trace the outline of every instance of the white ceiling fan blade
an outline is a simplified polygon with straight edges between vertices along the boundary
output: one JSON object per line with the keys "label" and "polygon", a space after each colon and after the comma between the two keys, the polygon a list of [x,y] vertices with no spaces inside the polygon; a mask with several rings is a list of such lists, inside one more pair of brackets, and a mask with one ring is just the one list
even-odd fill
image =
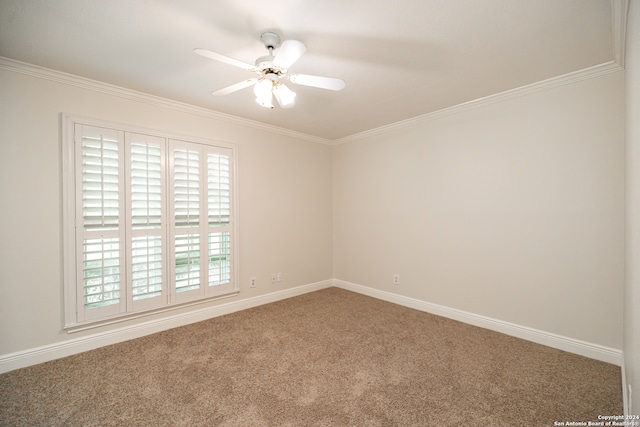
{"label": "white ceiling fan blade", "polygon": [[197,48],[193,52],[199,55],[205,57],[221,62],[247,70],[251,71],[255,71],[257,70],[255,66],[246,63],[224,55],[205,49]]}
{"label": "white ceiling fan blade", "polygon": [[273,89],[273,93],[277,101],[282,108],[292,108],[295,104],[295,100],[296,94],[292,91],[286,86],[284,84],[280,83]]}
{"label": "white ceiling fan blade", "polygon": [[342,80],[337,78],[323,77],[310,75],[300,74],[292,74],[288,76],[290,81],[296,84],[332,90],[337,91],[342,90],[345,86],[345,82]]}
{"label": "white ceiling fan blade", "polygon": [[288,68],[298,59],[302,56],[306,50],[306,46],[302,42],[294,40],[287,40],[282,43],[280,48],[273,61],[273,64],[277,67],[284,68]]}
{"label": "white ceiling fan blade", "polygon": [[259,80],[256,78],[252,78],[229,86],[215,91],[211,94],[215,96],[220,96],[229,94],[236,91],[240,90],[253,85]]}

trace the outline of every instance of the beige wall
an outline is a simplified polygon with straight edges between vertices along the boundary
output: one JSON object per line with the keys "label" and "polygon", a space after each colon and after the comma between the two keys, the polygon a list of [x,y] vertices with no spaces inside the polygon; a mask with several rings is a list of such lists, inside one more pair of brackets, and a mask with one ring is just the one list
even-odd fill
{"label": "beige wall", "polygon": [[632,391],[627,410],[631,414],[640,414],[640,408],[640,118],[640,4],[631,1],[627,25],[626,82],[627,94],[626,129],[627,155],[626,198],[627,202],[626,221],[626,278],[624,300],[625,305],[624,310],[625,315],[624,326],[624,362],[627,385],[631,387]]}
{"label": "beige wall", "polygon": [[[209,117],[85,89],[23,74],[0,70],[0,194],[2,199],[0,215],[0,355],[34,348],[137,324],[163,316],[156,316],[70,335],[62,330],[61,177],[59,113],[63,112],[179,134],[236,143],[239,148],[240,276],[241,294],[231,300],[238,300],[326,280],[332,278],[331,205],[332,190],[331,179],[332,147],[286,135],[234,124]],[[285,274],[283,283],[271,284],[270,275],[279,272]],[[253,289],[248,288],[250,276],[257,276],[258,286]],[[210,305],[231,302],[227,299]]]}
{"label": "beige wall", "polygon": [[[622,309],[624,244],[624,72],[615,73],[464,111],[335,146],[334,156],[334,275],[337,279],[615,349],[622,349]],[[393,274],[400,274],[400,286],[392,283]]]}
{"label": "beige wall", "polygon": [[[0,263],[0,356],[47,346],[160,319],[161,315],[69,335],[63,331],[59,114],[63,112],[168,132],[235,143],[239,146],[240,270],[241,291],[235,302],[334,278],[615,349],[622,349],[624,234],[624,72],[618,72],[496,103],[487,104],[332,147],[301,138],[167,106],[0,69],[0,197]],[[270,274],[283,271],[285,282],[271,286]],[[258,277],[258,288],[248,289],[249,277]],[[401,285],[391,284],[394,273],[400,274]]]}

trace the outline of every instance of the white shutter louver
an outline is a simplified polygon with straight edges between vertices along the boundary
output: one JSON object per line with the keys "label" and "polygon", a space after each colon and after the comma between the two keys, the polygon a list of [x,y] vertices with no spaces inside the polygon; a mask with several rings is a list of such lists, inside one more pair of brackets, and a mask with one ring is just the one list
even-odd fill
{"label": "white shutter louver", "polygon": [[197,151],[175,149],[174,154],[174,186],[175,204],[174,208],[175,216],[174,218],[176,227],[189,227],[198,226],[199,222],[200,196],[200,180],[199,175],[200,171],[199,154]]}
{"label": "white shutter louver", "polygon": [[207,154],[207,161],[208,189],[208,222],[210,226],[229,225],[230,205],[230,163],[228,155],[214,154]]}
{"label": "white shutter louver", "polygon": [[83,211],[83,222],[85,230],[100,229],[104,230],[111,229],[117,229],[119,225],[119,164],[118,141],[100,136],[82,136],[82,189]]}
{"label": "white shutter louver", "polygon": [[136,143],[131,143],[131,201],[132,223],[133,229],[150,228],[160,228],[162,213],[161,156],[160,147],[146,144]]}

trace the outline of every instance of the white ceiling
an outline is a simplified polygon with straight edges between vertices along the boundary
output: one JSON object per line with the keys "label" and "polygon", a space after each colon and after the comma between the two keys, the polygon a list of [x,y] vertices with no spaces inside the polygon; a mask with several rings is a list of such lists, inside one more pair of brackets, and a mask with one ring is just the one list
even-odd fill
{"label": "white ceiling", "polygon": [[[0,56],[41,66],[331,140],[433,112],[465,102],[615,60],[614,10],[617,0],[181,0],[0,0]],[[211,96],[212,91],[254,76],[249,72],[193,54],[193,48],[206,48],[248,63],[267,53],[259,37],[264,30],[276,31],[283,39],[301,40],[309,50],[291,67],[291,72],[342,78],[347,87],[339,92],[288,84],[298,94],[294,109],[266,109],[255,103],[251,88],[222,97]]]}

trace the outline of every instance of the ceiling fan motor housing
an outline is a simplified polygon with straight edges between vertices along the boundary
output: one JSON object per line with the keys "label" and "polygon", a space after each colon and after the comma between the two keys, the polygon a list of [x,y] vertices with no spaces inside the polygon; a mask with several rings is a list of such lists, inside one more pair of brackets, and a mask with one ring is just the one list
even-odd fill
{"label": "ceiling fan motor housing", "polygon": [[266,70],[270,69],[274,70],[275,68],[273,65],[274,56],[272,55],[266,55],[268,56],[263,56],[256,59],[255,63],[256,67],[263,71]]}

